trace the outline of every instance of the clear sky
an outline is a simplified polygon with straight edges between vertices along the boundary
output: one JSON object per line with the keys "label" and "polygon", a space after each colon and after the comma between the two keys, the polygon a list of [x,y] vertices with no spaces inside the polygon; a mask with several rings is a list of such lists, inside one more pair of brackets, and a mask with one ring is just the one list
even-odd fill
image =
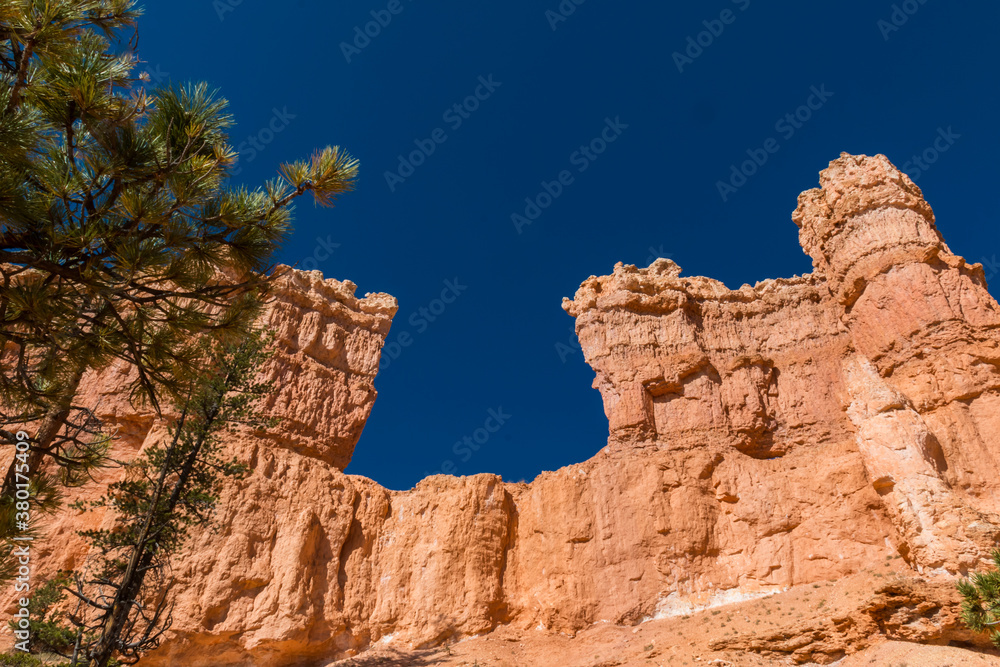
{"label": "clear sky", "polygon": [[[388,343],[400,343],[376,380],[379,397],[348,472],[368,476],[393,489],[409,488],[429,472],[496,473],[513,482],[589,458],[606,443],[607,423],[591,371],[572,342],[572,320],[559,306],[589,276],[609,273],[617,260],[644,266],[655,256],[669,256],[689,273],[712,276],[731,286],[810,271],[790,218],[800,191],[817,186],[817,173],[842,152],[884,154],[916,176],[953,251],[989,265],[986,272],[1000,285],[997,179],[1000,138],[997,134],[1000,3],[933,0],[810,2],[735,0],[660,2],[545,0],[474,3],[451,0],[147,0],[139,50],[153,78],[208,81],[232,102],[242,166],[236,180],[258,186],[284,161],[306,157],[317,147],[339,143],[361,161],[360,187],[333,210],[299,206],[295,233],[280,260],[358,283],[358,292],[389,292],[401,303]],[[492,409],[505,423],[477,450],[455,445],[484,427]],[[731,171],[754,156],[762,163],[744,182]]]}

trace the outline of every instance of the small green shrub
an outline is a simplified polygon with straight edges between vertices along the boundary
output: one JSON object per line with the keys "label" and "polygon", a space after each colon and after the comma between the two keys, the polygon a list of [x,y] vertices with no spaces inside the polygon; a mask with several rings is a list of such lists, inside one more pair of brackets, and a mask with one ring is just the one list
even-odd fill
{"label": "small green shrub", "polygon": [[[33,653],[48,652],[66,655],[72,648],[75,640],[75,633],[65,622],[64,616],[56,607],[67,597],[62,588],[70,583],[70,572],[60,572],[56,576],[40,585],[31,595],[28,607],[30,614],[30,648]],[[12,620],[8,623],[12,631],[19,629],[16,620]]]}
{"label": "small green shrub", "polygon": [[990,553],[996,569],[984,572],[975,573],[968,579],[962,579],[957,584],[958,589],[963,598],[962,609],[962,619],[971,630],[988,634],[993,644],[1000,648],[1000,549],[995,549]]}
{"label": "small green shrub", "polygon": [[0,654],[0,666],[7,667],[43,667],[44,663],[40,659],[33,655],[21,652],[6,654]]}

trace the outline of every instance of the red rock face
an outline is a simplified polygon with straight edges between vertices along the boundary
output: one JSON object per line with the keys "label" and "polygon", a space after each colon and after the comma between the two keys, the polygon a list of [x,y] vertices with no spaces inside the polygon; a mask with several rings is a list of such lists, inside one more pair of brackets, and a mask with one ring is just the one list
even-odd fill
{"label": "red rock face", "polygon": [[[602,621],[627,625],[849,576],[899,554],[912,570],[940,579],[975,568],[1000,534],[1000,309],[986,289],[982,268],[950,253],[918,188],[883,157],[843,156],[821,174],[821,188],[804,193],[793,216],[804,248],[814,259],[814,273],[730,290],[708,277],[682,277],[679,266],[663,258],[644,269],[618,264],[610,276],[589,278],[563,307],[571,314],[609,421],[609,445],[591,460],[541,475],[530,484],[505,484],[498,476],[429,477],[408,492],[387,491],[368,479],[342,474],[375,398],[372,382],[396,302],[385,294],[355,300],[352,286],[297,272],[287,280],[268,320],[278,332],[282,351],[265,373],[282,388],[271,407],[287,421],[267,439],[234,438],[232,452],[253,465],[252,475],[226,491],[215,530],[199,533],[175,567],[175,623],[171,638],[145,665],[323,665],[376,644],[419,648],[504,627],[516,633],[538,628],[572,635]],[[87,384],[87,397],[105,396],[102,415],[122,427],[122,447],[133,451],[163,428],[126,407],[110,371]],[[80,566],[85,556],[72,536],[80,520],[67,514],[56,518],[53,535],[71,546],[49,556],[49,566]],[[906,639],[946,642],[956,622],[952,613],[948,625]],[[853,639],[825,651],[828,657],[850,652]],[[563,665],[556,654],[536,664]]]}
{"label": "red rock face", "polygon": [[[890,543],[916,566],[965,573],[996,540],[996,470],[1000,440],[994,427],[998,375],[996,329],[1000,321],[997,304],[987,292],[980,265],[968,266],[945,246],[918,188],[883,157],[844,156],[821,175],[822,188],[803,193],[792,219],[799,225],[802,245],[815,258],[813,275],[765,282],[733,291],[707,278],[682,278],[676,264],[660,259],[647,269],[618,265],[611,276],[589,279],[564,307],[575,317],[584,355],[596,371],[611,429],[611,448],[622,453],[652,445],[671,471],[685,468],[689,459],[709,454],[716,463],[700,482],[687,477],[679,488],[703,487],[683,504],[715,524],[695,542],[698,555],[717,539],[719,553],[710,569],[714,574],[731,561],[738,588],[802,583],[822,573],[849,573]],[[772,544],[781,558],[759,561],[757,551]],[[832,512],[823,499],[835,500],[839,511]],[[730,588],[734,581],[717,580],[717,587]]]}

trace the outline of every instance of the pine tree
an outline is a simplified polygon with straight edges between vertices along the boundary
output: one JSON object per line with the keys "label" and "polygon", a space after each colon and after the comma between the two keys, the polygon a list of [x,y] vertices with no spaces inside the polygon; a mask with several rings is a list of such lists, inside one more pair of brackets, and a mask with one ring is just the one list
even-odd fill
{"label": "pine tree", "polygon": [[[64,612],[61,608],[61,604],[66,598],[65,587],[72,582],[69,572],[59,572],[53,577],[42,583],[32,592],[29,603],[30,621],[29,648],[34,652],[41,651],[60,654],[64,654],[72,648],[76,634],[73,629],[67,625]],[[20,627],[15,619],[8,622],[12,632],[20,631]]]}
{"label": "pine tree", "polygon": [[[145,403],[159,413],[161,403],[175,400],[198,366],[199,339],[209,334],[221,341],[231,340],[249,327],[274,275],[271,257],[289,233],[293,202],[309,192],[319,205],[331,205],[339,194],[352,190],[358,163],[338,147],[323,148],[309,160],[282,165],[277,177],[256,190],[228,185],[237,157],[226,135],[233,122],[224,99],[204,84],[169,86],[148,93],[133,72],[137,63],[135,29],[140,11],[132,0],[0,0],[0,360],[0,443],[13,444],[16,429],[31,427],[30,471],[37,477],[44,460],[53,462],[77,478],[100,463],[109,441],[93,418],[93,406],[78,405],[73,401],[83,374],[120,360],[136,370],[130,393],[135,404]],[[13,466],[4,477],[0,503],[8,502],[15,486]],[[1,524],[0,539],[12,531],[9,523]]]}
{"label": "pine tree", "polygon": [[962,617],[967,626],[974,631],[988,633],[994,645],[1000,648],[1000,549],[993,549],[991,555],[995,568],[985,572],[974,573],[970,578],[959,581],[957,587],[963,598]]}
{"label": "pine tree", "polygon": [[248,468],[223,454],[219,437],[227,433],[268,428],[275,423],[257,411],[256,403],[273,391],[272,383],[261,383],[255,378],[270,354],[268,347],[273,339],[252,331],[238,344],[221,346],[204,357],[205,375],[194,382],[186,400],[177,406],[180,416],[172,426],[167,444],[148,447],[128,468],[124,480],[110,486],[104,496],[88,506],[110,511],[115,520],[111,527],[80,532],[91,544],[93,555],[87,571],[77,576],[76,585],[68,589],[80,604],[70,616],[78,638],[71,656],[75,664],[105,667],[113,657],[130,663],[157,646],[163,633],[170,627],[169,560],[184,544],[192,527],[209,523],[225,478],[241,478]]}

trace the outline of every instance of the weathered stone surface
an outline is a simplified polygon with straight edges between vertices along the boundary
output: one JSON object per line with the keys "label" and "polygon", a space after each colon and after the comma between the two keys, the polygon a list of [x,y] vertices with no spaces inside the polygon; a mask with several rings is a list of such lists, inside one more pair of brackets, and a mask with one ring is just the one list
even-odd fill
{"label": "weathered stone surface", "polygon": [[[950,253],[917,186],[885,158],[843,155],[821,174],[821,188],[803,193],[793,217],[815,272],[731,290],[714,279],[682,276],[680,266],[661,258],[645,269],[618,264],[611,275],[589,278],[563,306],[577,321],[577,332],[609,419],[609,446],[585,463],[542,474],[530,484],[506,484],[495,475],[429,477],[408,492],[386,491],[370,480],[342,474],[374,400],[373,377],[396,302],[385,294],[355,300],[352,285],[297,272],[289,275],[268,320],[277,331],[282,351],[265,373],[282,387],[271,407],[286,421],[267,438],[233,438],[231,452],[254,466],[252,476],[225,490],[217,530],[199,533],[175,568],[175,624],[171,638],[145,665],[320,665],[370,648],[412,650],[490,632],[508,637],[593,635],[594,625],[660,627],[720,604],[750,610],[756,598],[840,582],[882,563],[899,562],[901,580],[862,598],[842,595],[834,619],[819,605],[806,620],[742,629],[703,649],[828,663],[890,637],[916,642],[978,641],[958,626],[953,577],[978,566],[1000,534],[1000,310],[986,289],[982,268]],[[128,456],[163,428],[125,403],[113,368],[87,383],[86,398],[104,397],[99,414],[122,430],[119,448]],[[72,534],[80,520],[66,512],[55,520],[45,567],[82,565],[85,554]],[[568,665],[560,652],[539,651],[531,665]]]}
{"label": "weathered stone surface", "polygon": [[[253,467],[251,476],[224,491],[214,529],[198,534],[185,555],[174,566],[176,644],[191,636],[183,661],[195,660],[200,646],[211,645],[224,664],[242,664],[248,646],[305,646],[305,651],[337,649],[329,642],[306,647],[324,631],[288,630],[311,625],[310,616],[327,604],[328,574],[337,585],[339,547],[348,539],[359,495],[375,498],[388,494],[366,479],[355,485],[340,470],[347,465],[375,400],[374,382],[381,349],[397,307],[395,298],[381,293],[356,299],[354,283],[323,279],[319,272],[290,271],[277,281],[272,301],[261,323],[276,334],[277,352],[261,373],[261,380],[273,380],[277,390],[262,408],[281,419],[280,426],[263,437],[235,436],[226,443],[230,453]],[[108,429],[117,433],[113,457],[129,461],[145,446],[165,436],[165,426],[150,410],[130,405],[126,389],[131,379],[128,368],[113,366],[85,377],[77,401],[94,409]],[[107,519],[96,512],[81,514],[66,508],[47,525],[47,539],[36,543],[34,560],[37,579],[55,570],[85,568],[87,552],[76,531],[101,525]],[[72,492],[67,501],[96,498],[122,471],[115,468],[99,471],[97,482]],[[242,634],[242,642],[226,643],[231,634]],[[378,511],[371,499],[364,507]]]}

